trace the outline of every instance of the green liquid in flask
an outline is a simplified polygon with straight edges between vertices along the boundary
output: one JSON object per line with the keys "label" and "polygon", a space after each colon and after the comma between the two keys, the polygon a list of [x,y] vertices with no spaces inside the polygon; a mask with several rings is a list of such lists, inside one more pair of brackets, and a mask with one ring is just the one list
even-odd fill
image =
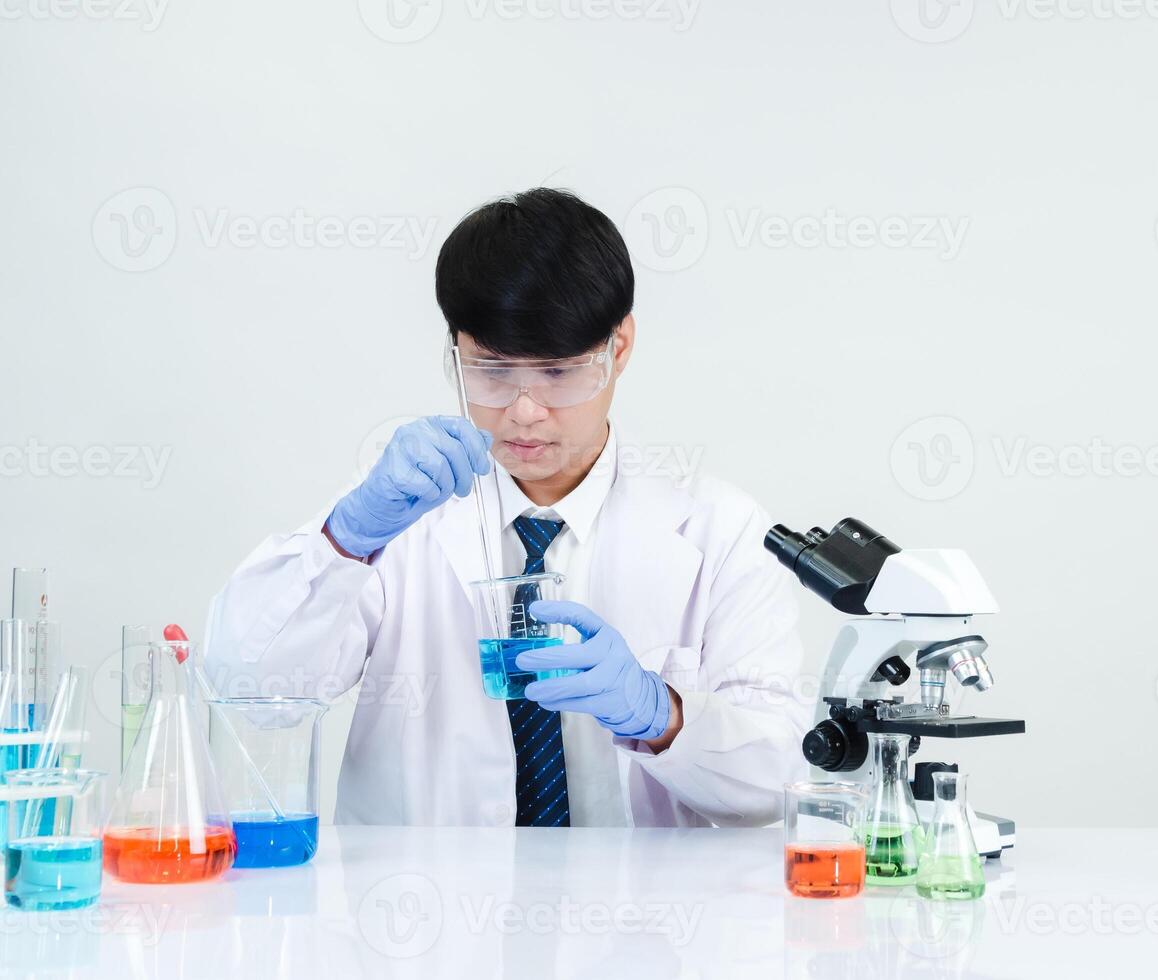
{"label": "green liquid in flask", "polygon": [[921,828],[884,825],[878,825],[866,831],[864,835],[866,858],[866,880],[868,884],[896,886],[911,884],[915,879],[918,867],[918,858],[924,842]]}
{"label": "green liquid in flask", "polygon": [[977,854],[971,857],[959,856],[923,857],[920,863],[917,891],[920,896],[927,899],[968,900],[979,898],[984,894],[985,888],[981,859]]}

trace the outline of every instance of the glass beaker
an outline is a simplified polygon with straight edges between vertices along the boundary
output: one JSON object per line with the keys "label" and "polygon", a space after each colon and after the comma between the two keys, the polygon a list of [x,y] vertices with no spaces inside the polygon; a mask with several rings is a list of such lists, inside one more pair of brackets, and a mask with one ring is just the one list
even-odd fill
{"label": "glass beaker", "polygon": [[985,890],[982,862],[969,824],[966,807],[966,775],[952,772],[933,773],[934,793],[934,813],[919,861],[916,882],[917,893],[925,898],[940,900],[969,900],[981,897]]}
{"label": "glass beaker", "polygon": [[852,898],[863,890],[865,879],[865,848],[857,836],[857,825],[867,797],[864,786],[848,782],[800,782],[785,785],[784,839],[785,843],[784,866],[785,884],[790,894],[807,898]]}
{"label": "glass beaker", "polygon": [[104,831],[104,869],[115,877],[134,883],[172,883],[198,881],[218,876],[232,866],[236,851],[236,842],[198,715],[200,706],[190,691],[190,641],[184,640],[150,644],[150,696],[141,726],[124,769]]}
{"label": "glass beaker", "polygon": [[5,846],[5,896],[10,906],[39,911],[81,908],[96,903],[100,893],[102,861],[101,822],[104,806],[105,773],[78,769],[39,768],[9,771],[0,793],[6,804],[8,836]]}
{"label": "glass beaker", "polygon": [[869,733],[872,772],[874,777],[860,832],[865,846],[868,884],[896,886],[914,882],[924,837],[908,777],[908,760],[910,736],[906,734]]}
{"label": "glass beaker", "polygon": [[526,609],[536,600],[555,600],[565,576],[554,573],[539,573],[473,582],[475,614],[484,691],[488,697],[501,700],[523,700],[526,686],[534,681],[577,673],[571,669],[539,671],[520,671],[515,664],[516,658],[522,651],[563,644],[563,628],[561,624],[541,623],[530,616]]}
{"label": "glass beaker", "polygon": [[317,848],[320,720],[330,706],[312,698],[215,699],[211,701],[210,744],[238,844],[234,868],[278,867],[302,864],[310,860]]}

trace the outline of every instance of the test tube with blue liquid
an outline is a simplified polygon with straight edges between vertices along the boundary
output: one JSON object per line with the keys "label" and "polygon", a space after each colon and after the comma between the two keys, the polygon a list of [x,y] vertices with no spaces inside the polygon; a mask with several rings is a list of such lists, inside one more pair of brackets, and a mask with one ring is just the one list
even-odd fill
{"label": "test tube with blue liquid", "polygon": [[0,754],[0,769],[5,771],[27,767],[30,763],[29,739],[35,710],[35,660],[28,642],[29,635],[24,621],[17,619],[0,620],[0,667],[7,681],[7,690],[0,727],[5,743]]}
{"label": "test tube with blue liquid", "polygon": [[233,868],[283,867],[308,863],[317,849],[320,722],[329,705],[311,698],[274,698],[217,698],[210,700],[210,748],[238,843]]}
{"label": "test tube with blue liquid", "polygon": [[18,568],[13,568],[12,591],[12,618],[21,622],[25,631],[24,648],[26,655],[25,668],[27,672],[27,729],[38,730],[43,727],[49,702],[54,690],[59,657],[60,635],[59,624],[49,622],[48,572],[46,568]]}

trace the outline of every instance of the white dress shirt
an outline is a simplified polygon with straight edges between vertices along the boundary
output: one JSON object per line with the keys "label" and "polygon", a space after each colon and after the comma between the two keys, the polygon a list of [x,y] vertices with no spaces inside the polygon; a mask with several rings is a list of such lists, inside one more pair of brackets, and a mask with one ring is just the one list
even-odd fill
{"label": "white dress shirt", "polygon": [[[550,507],[540,507],[530,501],[503,466],[495,466],[501,515],[502,566],[504,575],[522,574],[527,553],[512,524],[517,516],[564,521],[566,525],[545,551],[544,570],[563,574],[566,578],[559,591],[562,599],[586,604],[590,591],[590,565],[601,509],[616,479],[617,448],[614,427],[610,424],[606,445],[583,481],[563,498]],[[561,724],[568,779],[568,797],[571,826],[624,826],[628,824],[613,736],[589,715],[577,712],[561,712]],[[579,634],[567,626],[565,642],[579,642]]]}

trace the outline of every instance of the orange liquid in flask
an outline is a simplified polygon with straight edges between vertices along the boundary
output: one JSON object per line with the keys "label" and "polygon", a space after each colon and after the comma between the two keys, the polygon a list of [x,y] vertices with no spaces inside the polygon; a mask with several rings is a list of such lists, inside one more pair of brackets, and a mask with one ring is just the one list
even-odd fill
{"label": "orange liquid in flask", "polygon": [[857,843],[836,844],[828,843],[787,845],[785,849],[785,881],[789,892],[799,897],[820,898],[841,898],[855,896],[863,890],[865,879],[865,848]]}
{"label": "orange liquid in flask", "polygon": [[232,831],[220,826],[209,826],[205,828],[204,850],[194,854],[189,834],[185,833],[158,839],[156,830],[151,828],[118,828],[107,831],[103,838],[103,867],[106,872],[123,881],[135,883],[183,883],[207,880],[222,874],[232,866],[236,852],[236,840]]}

